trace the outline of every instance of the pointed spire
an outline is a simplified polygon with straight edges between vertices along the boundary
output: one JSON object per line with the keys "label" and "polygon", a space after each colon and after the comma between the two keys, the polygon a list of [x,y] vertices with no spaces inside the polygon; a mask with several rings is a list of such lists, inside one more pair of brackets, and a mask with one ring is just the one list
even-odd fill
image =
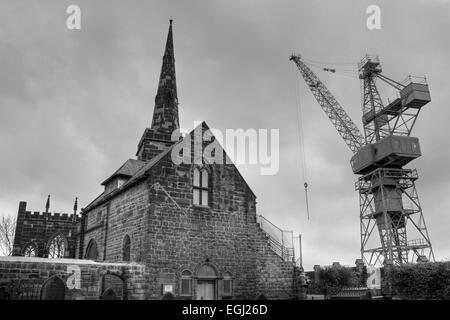
{"label": "pointed spire", "polygon": [[164,132],[171,133],[176,129],[179,128],[178,107],[178,103],[176,81],[175,67],[174,48],[173,41],[172,20],[170,20],[169,30],[168,32],[164,54],[157,94],[155,98],[155,105],[152,123],[152,129],[159,130]]}
{"label": "pointed spire", "polygon": [[78,203],[77,202],[78,198],[76,196],[74,205],[73,210],[73,222],[76,222],[77,214],[78,207]]}
{"label": "pointed spire", "polygon": [[50,196],[49,194],[46,202],[46,207],[45,205],[46,211],[44,212],[48,213],[50,208]]}

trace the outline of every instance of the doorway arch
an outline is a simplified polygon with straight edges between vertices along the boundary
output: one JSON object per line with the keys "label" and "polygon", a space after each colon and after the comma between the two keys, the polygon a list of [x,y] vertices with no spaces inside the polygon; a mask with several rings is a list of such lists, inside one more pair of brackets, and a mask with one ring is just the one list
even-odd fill
{"label": "doorway arch", "polygon": [[46,280],[41,289],[40,299],[43,300],[64,300],[65,298],[65,285],[63,281],[57,276],[56,275]]}
{"label": "doorway arch", "polygon": [[197,269],[196,276],[197,281],[196,282],[196,300],[213,300],[217,299],[217,287],[218,274],[216,270],[212,265],[208,264],[203,264]]}
{"label": "doorway arch", "polygon": [[101,287],[100,294],[100,299],[105,300],[127,300],[126,291],[126,283],[123,278],[115,274],[106,273],[102,276],[100,285]]}

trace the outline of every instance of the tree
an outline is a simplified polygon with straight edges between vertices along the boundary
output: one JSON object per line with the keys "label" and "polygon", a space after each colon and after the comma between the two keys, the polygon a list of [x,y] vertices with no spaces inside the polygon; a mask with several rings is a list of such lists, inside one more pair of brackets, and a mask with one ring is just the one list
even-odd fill
{"label": "tree", "polygon": [[340,266],[334,266],[320,269],[319,274],[319,283],[317,283],[315,289],[323,294],[328,295],[333,295],[338,293],[344,287],[354,287],[358,286],[359,278],[355,271],[352,270],[352,268]]}
{"label": "tree", "polygon": [[10,215],[3,215],[0,221],[0,255],[7,256],[12,255],[15,230],[16,226],[16,218]]}

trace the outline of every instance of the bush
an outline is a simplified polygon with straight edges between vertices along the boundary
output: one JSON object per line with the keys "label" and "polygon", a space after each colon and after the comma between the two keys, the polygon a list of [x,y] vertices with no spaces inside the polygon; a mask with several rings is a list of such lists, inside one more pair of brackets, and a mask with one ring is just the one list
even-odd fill
{"label": "bush", "polygon": [[356,272],[352,268],[346,267],[337,266],[323,269],[320,269],[319,274],[319,282],[313,281],[310,285],[308,289],[308,293],[315,293],[327,295],[334,295],[340,291],[344,287],[355,287],[359,285],[359,278]]}
{"label": "bush", "polygon": [[402,299],[450,299],[450,262],[439,262],[435,263],[423,263],[399,266],[394,267],[389,277],[390,277],[393,291]]}

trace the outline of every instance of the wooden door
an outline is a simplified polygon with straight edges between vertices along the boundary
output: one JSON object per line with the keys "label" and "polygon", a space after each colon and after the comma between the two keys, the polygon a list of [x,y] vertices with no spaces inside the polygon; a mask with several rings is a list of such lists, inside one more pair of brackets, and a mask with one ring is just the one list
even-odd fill
{"label": "wooden door", "polygon": [[197,300],[214,300],[215,298],[215,281],[211,280],[198,280],[197,283]]}

